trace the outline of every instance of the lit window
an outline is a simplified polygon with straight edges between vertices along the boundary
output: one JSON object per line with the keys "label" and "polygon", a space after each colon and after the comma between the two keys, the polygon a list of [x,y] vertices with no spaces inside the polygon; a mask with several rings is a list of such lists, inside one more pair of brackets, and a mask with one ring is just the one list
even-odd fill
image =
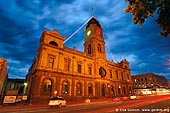
{"label": "lit window", "polygon": [[46,93],[51,92],[52,86],[51,80],[47,79],[45,79],[42,84],[42,91],[44,92],[48,92]]}
{"label": "lit window", "polygon": [[136,79],[133,80],[136,82]]}
{"label": "lit window", "polygon": [[91,95],[92,95],[93,91],[92,86],[92,84],[89,84],[88,87],[88,94]]}
{"label": "lit window", "polygon": [[121,89],[120,88],[122,87],[118,86],[118,92],[119,96],[121,93]]}
{"label": "lit window", "polygon": [[114,86],[112,84],[111,89],[111,94],[114,95]]}
{"label": "lit window", "polygon": [[62,88],[62,93],[67,94],[68,94],[68,82],[64,82]]}

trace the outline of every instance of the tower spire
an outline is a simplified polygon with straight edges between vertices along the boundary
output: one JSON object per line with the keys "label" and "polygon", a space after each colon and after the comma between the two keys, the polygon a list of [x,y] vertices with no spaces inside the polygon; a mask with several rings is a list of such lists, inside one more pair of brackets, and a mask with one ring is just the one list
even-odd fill
{"label": "tower spire", "polygon": [[94,10],[92,5],[92,18],[94,15]]}

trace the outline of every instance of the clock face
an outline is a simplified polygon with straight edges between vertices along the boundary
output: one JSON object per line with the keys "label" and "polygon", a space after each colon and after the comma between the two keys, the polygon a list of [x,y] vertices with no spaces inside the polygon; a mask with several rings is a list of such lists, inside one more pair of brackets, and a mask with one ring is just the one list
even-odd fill
{"label": "clock face", "polygon": [[88,30],[87,33],[88,37],[91,33],[91,30]]}
{"label": "clock face", "polygon": [[100,30],[96,30],[96,32],[99,36],[101,34]]}

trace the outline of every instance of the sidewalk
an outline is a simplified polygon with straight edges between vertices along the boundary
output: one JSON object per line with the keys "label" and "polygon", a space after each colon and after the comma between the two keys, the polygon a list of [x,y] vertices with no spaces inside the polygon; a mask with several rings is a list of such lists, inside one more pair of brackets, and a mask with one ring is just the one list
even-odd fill
{"label": "sidewalk", "polygon": [[[34,108],[32,109],[36,108],[39,108],[48,107],[48,103],[46,104],[40,104],[32,103],[34,104],[20,105],[0,105],[0,111],[11,111],[21,109],[27,109]],[[113,102],[112,99],[113,98],[106,98],[104,99],[93,99],[89,102],[82,102],[84,101],[78,102],[79,101],[73,102],[75,101],[71,102],[67,102],[67,106],[76,106],[85,104],[85,105],[98,103]]]}

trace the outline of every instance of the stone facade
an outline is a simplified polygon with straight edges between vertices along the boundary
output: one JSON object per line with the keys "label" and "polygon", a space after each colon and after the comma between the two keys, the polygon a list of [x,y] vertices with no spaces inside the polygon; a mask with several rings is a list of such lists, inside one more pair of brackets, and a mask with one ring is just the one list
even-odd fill
{"label": "stone facade", "polygon": [[88,98],[97,98],[117,96],[124,96],[129,95],[133,92],[132,85],[132,79],[130,73],[129,62],[125,59],[118,63],[113,62],[106,60],[105,45],[103,34],[103,31],[98,21],[93,17],[87,24],[85,31],[84,48],[84,52],[79,51],[74,48],[72,49],[64,46],[64,42],[65,38],[59,34],[56,30],[50,31],[45,30],[42,34],[40,41],[40,45],[38,51],[38,53],[31,67],[27,76],[28,87],[27,88],[27,93],[31,95],[32,101],[36,101],[45,99],[49,99],[52,96],[57,96],[55,95],[61,96],[69,100],[74,100]]}
{"label": "stone facade", "polygon": [[160,76],[152,73],[148,73],[144,74],[136,75],[132,76],[133,82],[134,83],[133,86],[135,88],[143,88],[158,87],[168,87],[168,83],[165,77],[164,76]]}
{"label": "stone facade", "polygon": [[8,77],[7,65],[7,63],[6,59],[0,58],[0,94],[1,96],[4,92],[4,88]]}

